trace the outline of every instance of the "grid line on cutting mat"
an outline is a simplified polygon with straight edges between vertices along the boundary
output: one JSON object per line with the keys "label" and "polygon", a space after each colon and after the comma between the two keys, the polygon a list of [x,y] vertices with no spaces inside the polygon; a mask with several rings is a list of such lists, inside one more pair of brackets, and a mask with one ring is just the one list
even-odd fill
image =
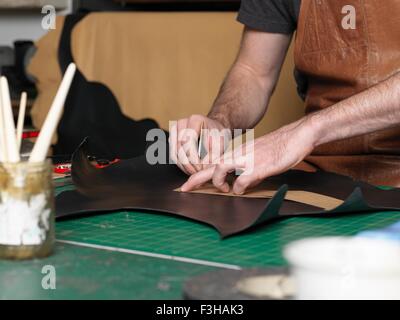
{"label": "grid line on cutting mat", "polygon": [[57,222],[57,239],[121,248],[209,261],[237,265],[242,267],[280,265],[286,264],[281,253],[283,246],[292,241],[306,237],[325,236],[353,235],[363,230],[381,228],[395,222],[400,219],[400,212],[384,212],[369,214],[357,214],[325,218],[309,217],[297,217],[278,221],[268,225],[261,226],[249,232],[221,240],[217,232],[212,228],[203,224],[174,216],[155,213],[132,211],[122,211],[118,212],[87,216]]}

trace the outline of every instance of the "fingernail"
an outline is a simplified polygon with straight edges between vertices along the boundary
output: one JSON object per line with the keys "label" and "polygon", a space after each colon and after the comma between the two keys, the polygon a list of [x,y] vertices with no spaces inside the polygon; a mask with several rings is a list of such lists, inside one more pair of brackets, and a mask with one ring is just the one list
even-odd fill
{"label": "fingernail", "polygon": [[230,191],[230,187],[228,183],[224,183],[224,185],[222,187],[223,192],[228,193]]}

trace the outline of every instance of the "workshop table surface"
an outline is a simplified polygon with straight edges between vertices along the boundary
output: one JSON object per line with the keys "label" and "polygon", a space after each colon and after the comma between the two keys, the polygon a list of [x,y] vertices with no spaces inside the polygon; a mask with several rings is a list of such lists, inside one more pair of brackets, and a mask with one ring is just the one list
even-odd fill
{"label": "workshop table surface", "polygon": [[[29,261],[0,261],[0,299],[182,299],[182,286],[185,280],[198,274],[223,268],[230,269],[253,267],[282,266],[287,264],[282,255],[282,248],[289,242],[306,237],[333,236],[347,236],[354,235],[363,230],[381,228],[400,220],[400,212],[382,212],[325,217],[293,217],[258,227],[245,233],[222,240],[216,230],[207,225],[171,215],[153,212],[133,211],[119,211],[58,221],[56,225],[56,247],[53,255],[45,259]],[[56,273],[56,290],[43,289],[42,280],[45,275],[43,267],[48,265],[54,266]],[[58,191],[66,189],[58,187]]]}

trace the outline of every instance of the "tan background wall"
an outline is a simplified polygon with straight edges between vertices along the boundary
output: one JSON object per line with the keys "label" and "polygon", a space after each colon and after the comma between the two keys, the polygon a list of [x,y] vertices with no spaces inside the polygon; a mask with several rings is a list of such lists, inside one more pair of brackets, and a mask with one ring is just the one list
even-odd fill
{"label": "tan background wall", "polygon": [[[74,29],[72,39],[73,55],[78,67],[88,80],[102,83],[109,87],[116,97],[124,114],[135,119],[152,118],[158,121],[163,128],[168,129],[168,120],[175,120],[195,113],[206,114],[210,108],[222,81],[235,57],[239,46],[243,26],[236,21],[236,13],[228,12],[182,12],[178,13],[144,12],[131,12],[127,13],[93,13],[83,19]],[[286,123],[299,118],[303,113],[302,103],[296,93],[293,77],[293,65],[292,50],[290,50],[281,75],[280,81],[266,116],[258,126],[256,133],[259,135],[279,127]],[[48,97],[52,89],[46,93],[45,81],[49,82],[50,76],[35,66],[41,63],[39,57],[49,56],[49,43],[58,39],[55,33],[45,36],[54,38],[49,41],[41,40],[38,44],[40,49],[31,66],[31,70],[38,78],[42,78],[38,102],[34,105],[33,118],[35,124],[41,125],[42,114],[50,103],[42,97]]]}

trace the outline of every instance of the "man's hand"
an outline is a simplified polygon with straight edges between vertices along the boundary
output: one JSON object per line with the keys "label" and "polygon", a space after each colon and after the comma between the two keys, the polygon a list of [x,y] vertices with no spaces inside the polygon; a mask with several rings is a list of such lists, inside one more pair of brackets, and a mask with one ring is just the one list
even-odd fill
{"label": "man's hand", "polygon": [[[238,55],[221,88],[208,117],[194,115],[188,118],[179,120],[170,130],[170,157],[186,174],[193,174],[207,167],[207,163],[212,162],[214,156],[218,157],[223,153],[225,146],[217,137],[209,136],[213,129],[222,130],[228,128],[244,129],[253,128],[264,115],[278,79],[280,71],[292,36],[284,34],[267,33],[245,27],[240,48]],[[206,133],[203,137],[203,144],[209,155],[200,161],[198,155],[198,141],[202,123]],[[231,137],[232,131],[229,135],[225,134],[220,134],[220,139],[227,141]],[[184,132],[187,128],[192,129]]]}
{"label": "man's hand", "polygon": [[187,182],[181,187],[181,191],[190,191],[200,186],[211,179],[214,185],[223,192],[229,192],[229,187],[225,180],[228,173],[236,169],[244,169],[243,174],[235,180],[232,191],[237,194],[242,194],[248,188],[257,184],[267,177],[282,173],[295,166],[305,158],[315,147],[326,143],[399,126],[400,120],[400,110],[399,106],[400,96],[400,72],[386,80],[364,91],[323,110],[311,114],[296,122],[255,140],[254,145],[254,166],[251,168],[251,153],[240,154],[242,149],[234,150],[233,154],[228,153],[224,155],[224,159],[234,159],[230,163],[222,162],[191,176]]}
{"label": "man's hand", "polygon": [[227,174],[239,169],[244,172],[235,180],[232,191],[236,194],[243,194],[247,189],[256,185],[266,178],[286,171],[294,167],[302,161],[305,157],[311,153],[315,146],[315,135],[311,126],[305,117],[303,119],[282,128],[253,141],[251,145],[246,144],[236,149],[232,152],[228,152],[218,159],[219,163],[212,166],[191,176],[185,184],[181,186],[181,191],[186,192],[199,187],[205,183],[211,180],[215,187],[224,192],[230,192],[230,187],[226,181]]}
{"label": "man's hand", "polygon": [[[219,121],[200,115],[192,115],[191,117],[178,120],[170,129],[169,145],[170,147],[170,157],[179,167],[183,171],[187,174],[190,175],[202,170],[206,167],[206,164],[212,162],[211,157],[214,156],[214,158],[219,157],[224,151],[229,139],[229,129],[225,128]],[[201,130],[202,132],[202,142],[203,146],[207,152],[207,156],[202,161],[198,155],[198,139],[199,141]]]}

